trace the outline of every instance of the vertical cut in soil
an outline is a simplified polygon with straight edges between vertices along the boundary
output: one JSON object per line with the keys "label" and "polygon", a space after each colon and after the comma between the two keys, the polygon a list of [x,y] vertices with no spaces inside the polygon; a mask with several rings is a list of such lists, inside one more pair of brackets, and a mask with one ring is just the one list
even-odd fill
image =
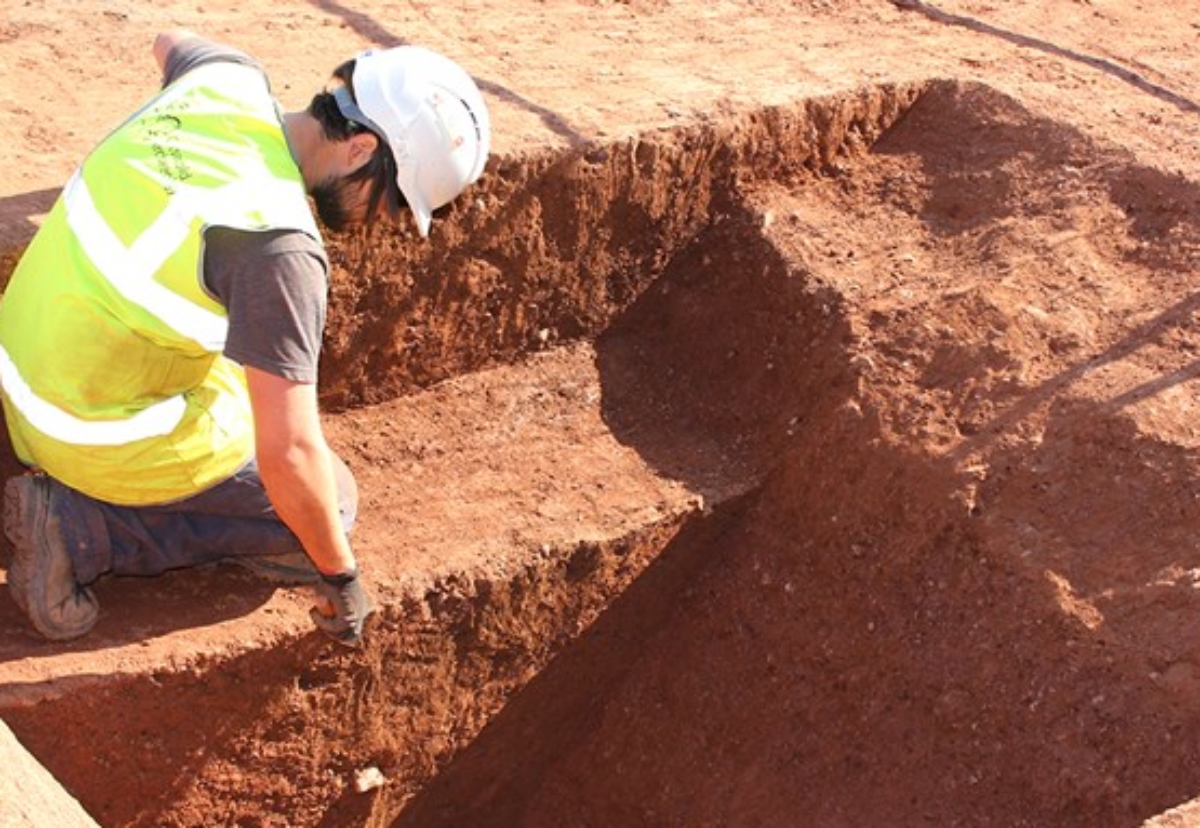
{"label": "vertical cut in soil", "polygon": [[[103,825],[421,826],[862,825],[1133,825],[1193,796],[1200,685],[1187,642],[1196,636],[1196,440],[1181,383],[1195,374],[1171,343],[1200,340],[1186,277],[1197,266],[1196,189],[979,85],[940,82],[871,88],[604,145],[494,162],[483,184],[446,217],[435,246],[377,237],[366,260],[352,242],[339,242],[322,390],[333,441],[360,475],[375,518],[363,518],[364,549],[381,556],[399,522],[437,513],[428,538],[492,530],[488,559],[385,585],[380,615],[363,650],[339,652],[308,635],[189,667],[126,675],[0,711],[24,742]],[[524,476],[533,492],[516,502],[545,521],[467,512],[462,501]],[[359,794],[354,774],[370,767],[383,772],[383,787]],[[414,499],[409,480],[422,469],[449,470]],[[569,528],[581,513],[604,531]]]}

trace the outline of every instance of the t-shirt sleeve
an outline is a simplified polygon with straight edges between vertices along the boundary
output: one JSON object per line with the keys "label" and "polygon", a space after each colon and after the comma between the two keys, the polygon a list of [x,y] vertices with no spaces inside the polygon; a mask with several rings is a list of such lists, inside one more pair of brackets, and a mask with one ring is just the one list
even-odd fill
{"label": "t-shirt sleeve", "polygon": [[215,227],[205,231],[204,280],[209,291],[227,310],[229,325],[224,355],[237,362],[295,382],[315,384],[326,316],[329,263],[322,247],[308,235],[295,230],[249,231]]}
{"label": "t-shirt sleeve", "polygon": [[239,50],[192,35],[176,45],[167,56],[163,72],[162,86],[165,87],[193,69],[209,63],[223,62],[240,64],[263,70],[261,64],[251,56]]}

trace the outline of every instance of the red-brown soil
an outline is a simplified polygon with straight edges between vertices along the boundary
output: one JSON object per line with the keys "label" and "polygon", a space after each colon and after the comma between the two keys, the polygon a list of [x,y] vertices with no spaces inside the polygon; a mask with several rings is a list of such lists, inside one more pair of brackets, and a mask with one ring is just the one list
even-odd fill
{"label": "red-brown soil", "polygon": [[[205,4],[27,0],[0,18],[0,252],[8,270],[80,154],[156,86],[148,49],[156,30],[183,24],[261,55],[286,106],[301,106],[332,65],[365,45],[421,42],[457,55],[479,78],[493,108],[496,154],[485,177],[422,244],[405,229],[373,241],[331,240],[336,269],[322,385],[330,438],[357,474],[365,503],[354,541],[382,608],[361,651],[339,650],[310,629],[304,590],[279,588],[226,568],[99,584],[103,615],[95,634],[67,646],[38,641],[10,601],[0,599],[0,718],[103,826],[848,826],[881,825],[1114,826],[1198,824],[1195,805],[1164,813],[1200,794],[1200,513],[1196,272],[1200,263],[1200,10],[1193,3],[1084,0],[919,3],[860,0],[513,0],[427,4],[284,2],[257,13],[225,0]],[[374,766],[387,782],[359,794],[354,774]]]}

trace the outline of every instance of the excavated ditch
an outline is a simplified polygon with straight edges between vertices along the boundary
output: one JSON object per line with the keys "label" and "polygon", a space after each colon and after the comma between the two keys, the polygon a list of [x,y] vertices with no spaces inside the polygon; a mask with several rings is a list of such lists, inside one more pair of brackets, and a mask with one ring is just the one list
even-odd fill
{"label": "excavated ditch", "polygon": [[[914,824],[1131,825],[1193,796],[1197,709],[1173,626],[1197,600],[1185,574],[1154,582],[1172,608],[1166,619],[1139,580],[1072,551],[1103,544],[1128,561],[1147,536],[1086,535],[1083,515],[1154,507],[1159,571],[1200,565],[1183,538],[1196,507],[1172,486],[1194,465],[1192,445],[1088,387],[1097,352],[1142,384],[1166,332],[1190,333],[1186,289],[1157,275],[1195,263],[1195,218],[1161,212],[1165,197],[1196,204],[1193,186],[1147,169],[983,87],[937,82],[874,88],[569,152],[499,159],[476,192],[444,218],[438,245],[416,246],[397,236],[333,245],[337,265],[322,389],[334,443],[360,469],[380,512],[403,516],[387,445],[363,435],[423,418],[468,432],[454,405],[501,423],[505,416],[539,420],[538,444],[492,443],[465,477],[487,481],[525,472],[550,498],[585,479],[565,458],[545,477],[533,460],[574,410],[594,413],[612,444],[688,495],[675,507],[638,511],[605,481],[608,501],[628,515],[600,539],[501,523],[505,567],[482,561],[425,581],[384,583],[382,611],[362,651],[335,651],[315,636],[285,636],[271,647],[134,673],[4,704],[0,717],[103,825],[444,826]],[[1100,456],[1122,487],[1109,495],[1093,484],[1085,509],[1054,483]],[[1113,309],[1106,272],[1145,288],[1129,301],[1167,310],[1134,326]],[[355,774],[374,767],[388,780],[376,790],[356,791]],[[433,466],[440,452],[392,443],[394,451]],[[385,535],[384,519],[360,531]]]}

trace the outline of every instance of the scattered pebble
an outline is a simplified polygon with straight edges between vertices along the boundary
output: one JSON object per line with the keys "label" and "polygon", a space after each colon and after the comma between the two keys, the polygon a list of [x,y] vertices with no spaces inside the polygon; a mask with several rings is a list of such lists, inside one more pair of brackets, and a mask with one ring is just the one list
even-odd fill
{"label": "scattered pebble", "polygon": [[355,789],[360,794],[376,789],[385,784],[386,779],[382,772],[376,767],[373,766],[357,771],[355,777]]}

